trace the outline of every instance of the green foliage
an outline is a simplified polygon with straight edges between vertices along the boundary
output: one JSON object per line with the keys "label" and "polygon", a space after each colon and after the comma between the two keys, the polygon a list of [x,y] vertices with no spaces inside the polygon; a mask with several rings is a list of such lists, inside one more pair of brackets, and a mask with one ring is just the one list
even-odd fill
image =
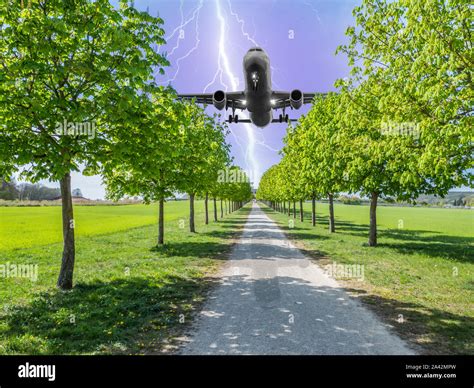
{"label": "green foliage", "polygon": [[280,201],[285,199],[283,193],[283,188],[281,184],[281,164],[278,164],[271,167],[262,175],[257,193],[257,199],[265,201]]}
{"label": "green foliage", "polygon": [[229,166],[231,160],[229,155],[230,147],[226,142],[225,137],[228,133],[227,128],[218,122],[217,116],[208,116],[202,109],[193,104],[184,103],[188,113],[188,124],[184,126],[182,135],[183,143],[182,153],[179,158],[180,165],[178,170],[179,179],[175,188],[179,191],[189,193],[202,194],[215,190],[218,179],[219,172]]}
{"label": "green foliage", "polygon": [[273,167],[263,176],[258,195],[260,199],[278,201],[311,196],[322,196],[332,193],[345,192],[371,196],[374,205],[372,213],[373,246],[376,242],[375,213],[377,197],[384,196],[399,200],[411,201],[423,194],[446,195],[451,187],[473,184],[474,150],[473,126],[474,86],[472,82],[474,65],[471,34],[473,27],[472,7],[468,1],[365,0],[354,11],[357,26],[348,28],[349,43],[337,49],[348,56],[352,77],[335,82],[340,92],[316,97],[308,114],[300,119],[295,128],[288,127],[282,159],[278,167]]}
{"label": "green foliage", "polygon": [[[426,192],[440,194],[446,193],[451,187],[472,184],[472,171],[467,170],[473,166],[473,113],[474,87],[473,83],[474,61],[471,37],[473,26],[472,6],[468,0],[454,1],[434,0],[421,2],[416,0],[383,1],[366,0],[354,10],[357,26],[346,30],[351,42],[339,48],[349,56],[349,62],[353,67],[353,77],[348,83],[338,82],[344,88],[364,82],[367,86],[362,106],[366,106],[367,95],[373,96],[374,102],[373,106],[384,121],[416,123],[420,131],[418,141],[411,145],[414,161],[403,156],[412,172],[407,172],[398,177],[399,183],[416,185],[417,181],[424,180]],[[399,153],[398,144],[393,144],[391,156]]]}
{"label": "green foliage", "polygon": [[[156,44],[163,44],[162,20],[128,6],[126,1],[120,1],[120,7],[116,8],[106,0],[91,1],[81,0],[70,2],[58,0],[44,2],[31,1],[31,7],[23,9],[18,1],[4,1],[0,6],[0,64],[2,68],[0,75],[0,131],[1,168],[8,173],[25,165],[29,166],[21,175],[32,182],[41,179],[60,180],[68,172],[78,170],[81,163],[88,169],[95,168],[109,157],[107,145],[121,127],[116,127],[117,123],[134,121],[137,113],[144,107],[147,93],[155,89],[153,78],[153,70],[167,65],[167,61],[153,49]],[[58,135],[58,123],[84,123],[95,124],[95,136],[80,134]]]}
{"label": "green foliage", "polygon": [[0,178],[0,199],[5,200],[13,200],[17,198],[18,198],[18,190],[16,186],[16,182],[12,179],[11,180],[7,180],[3,178]]}

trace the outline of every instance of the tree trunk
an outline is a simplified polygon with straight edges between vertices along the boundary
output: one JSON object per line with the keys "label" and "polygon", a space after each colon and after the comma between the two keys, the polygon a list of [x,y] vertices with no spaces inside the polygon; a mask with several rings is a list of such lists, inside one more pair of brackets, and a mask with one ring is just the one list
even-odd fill
{"label": "tree trunk", "polygon": [[316,224],[316,202],[314,194],[312,197],[312,226],[315,226]]}
{"label": "tree trunk", "polygon": [[376,246],[377,244],[377,228],[376,213],[378,197],[379,194],[377,192],[373,192],[371,193],[370,214],[370,225],[369,236],[368,245],[371,246]]}
{"label": "tree trunk", "polygon": [[224,215],[223,210],[223,201],[224,200],[220,199],[220,218],[223,218],[223,213]]}
{"label": "tree trunk", "polygon": [[296,201],[293,201],[293,218],[296,219]]}
{"label": "tree trunk", "polygon": [[71,177],[69,172],[60,180],[60,186],[62,202],[63,243],[63,251],[61,267],[57,285],[61,290],[68,290],[72,289],[73,283],[73,276],[75,260],[75,248],[74,227],[73,208],[71,190]]}
{"label": "tree trunk", "polygon": [[300,200],[300,221],[303,222],[304,220],[303,204],[303,200]]}
{"label": "tree trunk", "polygon": [[159,202],[159,212],[158,231],[158,245],[160,245],[164,244],[164,199],[160,199]]}
{"label": "tree trunk", "polygon": [[207,225],[209,223],[208,208],[208,193],[206,193],[205,200],[205,224]]}
{"label": "tree trunk", "polygon": [[329,231],[332,233],[336,232],[335,231],[334,209],[333,198],[333,194],[329,193],[331,194],[328,194],[329,202]]}
{"label": "tree trunk", "polygon": [[292,216],[291,215],[291,203],[292,202],[288,201],[288,217]]}
{"label": "tree trunk", "polygon": [[217,204],[215,196],[213,199],[214,211],[214,221],[216,222],[218,221],[217,210]]}
{"label": "tree trunk", "polygon": [[195,233],[194,207],[194,202],[195,194],[193,193],[189,195],[190,205],[190,232]]}

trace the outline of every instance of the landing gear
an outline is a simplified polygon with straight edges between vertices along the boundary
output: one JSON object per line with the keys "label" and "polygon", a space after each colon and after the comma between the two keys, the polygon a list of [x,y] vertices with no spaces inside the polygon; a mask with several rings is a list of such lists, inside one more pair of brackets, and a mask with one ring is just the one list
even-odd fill
{"label": "landing gear", "polygon": [[229,115],[228,122],[231,123],[238,123],[239,118],[238,115]]}
{"label": "landing gear", "polygon": [[230,115],[229,116],[228,122],[230,123],[235,122],[233,123],[238,123],[238,115],[235,114],[235,109],[234,102],[232,102],[232,114]]}
{"label": "landing gear", "polygon": [[288,114],[280,114],[279,117],[279,121],[280,123],[284,122],[288,123],[289,119]]}

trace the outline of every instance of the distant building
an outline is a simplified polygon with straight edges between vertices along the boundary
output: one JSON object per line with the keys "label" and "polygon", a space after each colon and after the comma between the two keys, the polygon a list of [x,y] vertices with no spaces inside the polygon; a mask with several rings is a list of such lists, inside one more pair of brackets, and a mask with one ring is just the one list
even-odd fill
{"label": "distant building", "polygon": [[[72,195],[72,202],[75,203],[85,203],[92,202],[92,200],[81,196]],[[55,201],[62,200],[62,196],[56,196],[58,197],[51,198],[50,201]]]}

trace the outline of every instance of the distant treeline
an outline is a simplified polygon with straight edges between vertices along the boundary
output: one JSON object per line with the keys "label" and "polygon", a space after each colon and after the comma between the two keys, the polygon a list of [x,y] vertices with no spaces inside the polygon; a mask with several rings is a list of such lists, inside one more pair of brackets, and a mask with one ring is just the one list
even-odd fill
{"label": "distant treeline", "polygon": [[22,183],[18,183],[13,179],[7,182],[4,178],[0,178],[0,199],[7,200],[33,201],[46,200],[51,200],[55,198],[60,197],[61,193],[59,188],[50,188],[40,184]]}
{"label": "distant treeline", "polygon": [[[422,195],[412,202],[396,201],[392,198],[385,198],[381,199],[381,205],[385,204],[388,205],[392,204],[396,206],[410,205],[433,206],[439,206],[470,207],[474,207],[474,192],[451,191],[443,198],[433,195]],[[353,205],[368,204],[371,200],[361,198],[355,195],[347,196],[349,195],[341,195],[336,199],[340,202]]]}

